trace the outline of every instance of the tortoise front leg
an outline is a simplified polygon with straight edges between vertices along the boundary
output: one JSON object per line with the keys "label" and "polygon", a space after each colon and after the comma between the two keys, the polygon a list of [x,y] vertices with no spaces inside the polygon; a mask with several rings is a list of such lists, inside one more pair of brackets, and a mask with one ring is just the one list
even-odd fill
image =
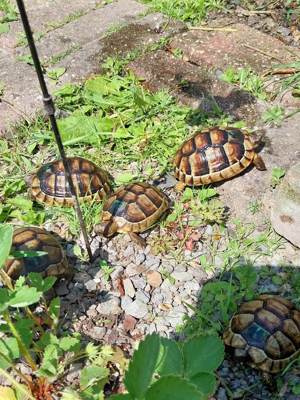
{"label": "tortoise front leg", "polygon": [[263,160],[261,156],[257,154],[256,153],[253,159],[253,162],[256,168],[259,170],[263,171],[267,169]]}

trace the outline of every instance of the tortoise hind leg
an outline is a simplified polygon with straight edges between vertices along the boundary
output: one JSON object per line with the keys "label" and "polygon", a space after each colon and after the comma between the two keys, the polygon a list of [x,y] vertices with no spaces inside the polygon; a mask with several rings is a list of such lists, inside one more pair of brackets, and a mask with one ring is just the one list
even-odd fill
{"label": "tortoise hind leg", "polygon": [[255,166],[258,170],[265,171],[267,169],[263,160],[261,156],[257,154],[256,153],[253,159],[253,162]]}
{"label": "tortoise hind leg", "polygon": [[128,233],[132,241],[136,243],[136,244],[142,248],[145,248],[146,246],[146,241],[142,238],[136,233],[132,232],[130,232]]}

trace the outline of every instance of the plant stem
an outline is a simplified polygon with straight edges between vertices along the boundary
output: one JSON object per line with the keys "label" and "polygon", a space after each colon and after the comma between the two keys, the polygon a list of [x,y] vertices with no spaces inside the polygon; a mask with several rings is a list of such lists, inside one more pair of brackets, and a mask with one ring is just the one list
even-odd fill
{"label": "plant stem", "polygon": [[5,376],[6,379],[16,388],[22,393],[23,393],[25,398],[29,400],[35,400],[35,399],[28,390],[25,389],[23,385],[19,384],[12,376],[3,369],[1,367],[0,370],[1,375]]}
{"label": "plant stem", "polygon": [[[31,382],[30,382],[24,374],[15,367],[15,366],[7,356],[1,352],[0,351],[0,355],[6,362],[10,364],[10,368],[14,370],[16,374],[20,376],[23,381],[30,387]],[[0,369],[1,371],[1,367]]]}
{"label": "plant stem", "polygon": [[38,369],[36,364],[34,360],[32,358],[24,343],[23,342],[21,337],[15,327],[7,311],[3,312],[3,317],[9,327],[10,330],[13,335],[16,339],[21,353],[24,357],[26,361],[30,366],[33,371],[35,371]]}

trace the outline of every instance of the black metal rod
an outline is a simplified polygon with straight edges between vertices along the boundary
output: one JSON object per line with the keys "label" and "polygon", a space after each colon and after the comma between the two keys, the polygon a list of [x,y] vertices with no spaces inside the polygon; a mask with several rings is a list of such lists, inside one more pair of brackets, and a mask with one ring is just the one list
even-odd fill
{"label": "black metal rod", "polygon": [[72,178],[70,166],[66,155],[55,117],[55,108],[53,100],[48,91],[41,66],[28,18],[23,1],[24,0],[16,0],[19,10],[24,29],[36,71],[42,92],[43,96],[43,101],[46,112],[50,119],[51,125],[64,167],[66,176],[68,181],[74,204],[75,209],[78,217],[86,248],[90,261],[92,261],[92,254],[85,224],[83,218],[78,197],[76,191]]}

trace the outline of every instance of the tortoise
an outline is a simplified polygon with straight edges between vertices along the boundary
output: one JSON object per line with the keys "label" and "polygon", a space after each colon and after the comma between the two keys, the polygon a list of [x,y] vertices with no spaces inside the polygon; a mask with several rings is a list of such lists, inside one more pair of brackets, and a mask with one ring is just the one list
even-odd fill
{"label": "tortoise", "polygon": [[288,365],[293,359],[297,358],[300,352],[300,313],[291,302],[279,296],[273,295],[265,294],[259,296],[257,299],[243,303],[237,312],[230,321],[229,327],[224,333],[223,337],[225,344],[234,350],[234,355],[240,359],[248,360],[251,366],[268,374],[278,373]]}
{"label": "tortoise", "polygon": [[180,182],[177,186],[177,190],[182,190],[186,185],[193,186],[205,185],[225,180],[234,177],[243,171],[252,163],[260,170],[265,170],[266,168],[262,159],[256,152],[257,142],[252,139],[248,133],[244,133],[239,129],[230,127],[225,129],[215,127],[202,130],[194,134],[194,136],[184,142],[176,153],[174,161],[175,167],[175,176]]}
{"label": "tortoise", "polygon": [[147,231],[151,227],[169,210],[169,199],[164,193],[155,187],[147,183],[141,183],[139,182],[125,185],[109,196],[104,205],[102,214],[101,223],[95,226],[95,233],[101,233],[106,237],[110,237],[116,233],[129,233],[132,239],[144,247],[145,243],[136,233]]}
{"label": "tortoise", "polygon": [[33,227],[22,227],[14,230],[12,244],[12,250],[17,251],[41,251],[46,252],[46,254],[29,257],[19,258],[11,258],[6,261],[4,268],[5,272],[13,279],[17,279],[21,275],[27,276],[30,272],[38,272],[45,276],[55,275],[68,278],[72,276],[72,270],[69,266],[65,255],[62,248],[56,238],[44,229]]}
{"label": "tortoise", "polygon": [[[55,160],[42,166],[31,179],[31,194],[34,200],[49,205],[74,206],[73,200],[69,186],[66,177],[62,160]],[[67,159],[69,160],[74,185],[80,200],[89,201],[93,200],[98,201],[102,200],[111,190],[108,173],[90,161],[80,157],[72,157]]]}

